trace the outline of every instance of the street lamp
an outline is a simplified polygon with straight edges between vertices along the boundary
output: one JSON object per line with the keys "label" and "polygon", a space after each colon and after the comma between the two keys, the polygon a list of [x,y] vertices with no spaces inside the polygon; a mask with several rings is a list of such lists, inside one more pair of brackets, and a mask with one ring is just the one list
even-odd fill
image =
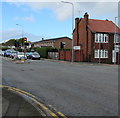
{"label": "street lamp", "polygon": [[[15,25],[20,26],[21,26],[22,30],[22,41],[23,39],[23,25],[17,24]],[[24,47],[24,59],[25,57],[25,45]],[[24,61],[25,63],[25,58]]]}
{"label": "street lamp", "polygon": [[[115,18],[115,31],[114,42],[115,40],[114,49],[114,58],[117,58],[116,57],[116,55],[115,52],[116,54],[115,49],[115,45],[117,49],[116,43],[117,44],[118,43],[118,65],[119,63],[119,50],[120,52],[119,47],[119,42],[120,44],[119,38],[120,38],[118,34],[118,42],[117,41],[117,29],[116,25],[117,23],[116,22],[117,18],[119,19],[120,17],[118,17],[120,16],[116,17]],[[116,62],[117,61],[114,61],[114,65]],[[115,60],[116,60],[116,59],[115,59]]]}
{"label": "street lamp", "polygon": [[23,26],[19,24],[16,24],[16,25],[21,27],[22,29],[22,39],[23,37]]}
{"label": "street lamp", "polygon": [[[74,4],[72,2],[62,1],[60,2],[65,3],[67,3],[72,5],[72,37],[73,37],[74,23]],[[71,61],[74,62],[74,42],[73,38],[72,38],[72,56]]]}

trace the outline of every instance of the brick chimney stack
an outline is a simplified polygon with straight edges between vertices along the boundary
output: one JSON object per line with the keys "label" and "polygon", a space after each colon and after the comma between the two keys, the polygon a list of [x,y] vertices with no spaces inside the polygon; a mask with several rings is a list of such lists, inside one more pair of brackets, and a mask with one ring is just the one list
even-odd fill
{"label": "brick chimney stack", "polygon": [[79,18],[75,18],[75,23],[76,35],[76,42],[75,40],[74,45],[78,45],[79,39],[78,27],[79,23]]}
{"label": "brick chimney stack", "polygon": [[79,18],[75,18],[75,28],[78,26]]}
{"label": "brick chimney stack", "polygon": [[86,19],[86,24],[88,24],[88,20],[89,16],[87,12],[86,12],[84,16],[85,21]]}

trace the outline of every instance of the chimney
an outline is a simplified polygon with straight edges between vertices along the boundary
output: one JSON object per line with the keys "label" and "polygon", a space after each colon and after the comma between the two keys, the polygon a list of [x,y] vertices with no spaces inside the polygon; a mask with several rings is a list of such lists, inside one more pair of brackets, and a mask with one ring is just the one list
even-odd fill
{"label": "chimney", "polygon": [[87,12],[86,12],[84,16],[85,21],[86,19],[86,24],[88,24],[88,20],[89,16]]}
{"label": "chimney", "polygon": [[79,27],[78,26],[79,18],[75,18],[75,28]]}

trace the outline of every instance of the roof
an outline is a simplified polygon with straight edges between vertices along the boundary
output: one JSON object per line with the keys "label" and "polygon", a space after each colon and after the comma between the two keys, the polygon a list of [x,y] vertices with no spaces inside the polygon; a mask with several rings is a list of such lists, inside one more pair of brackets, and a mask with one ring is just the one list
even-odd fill
{"label": "roof", "polygon": [[68,40],[73,40],[71,38],[67,37],[60,37],[58,38],[46,39],[39,41],[33,43],[36,43],[48,41],[52,41],[59,40],[65,38],[70,39]]}
{"label": "roof", "polygon": [[89,23],[88,24],[90,29],[95,32],[99,32],[112,33],[120,33],[120,28],[119,28],[111,21],[105,20],[101,20],[89,19]]}

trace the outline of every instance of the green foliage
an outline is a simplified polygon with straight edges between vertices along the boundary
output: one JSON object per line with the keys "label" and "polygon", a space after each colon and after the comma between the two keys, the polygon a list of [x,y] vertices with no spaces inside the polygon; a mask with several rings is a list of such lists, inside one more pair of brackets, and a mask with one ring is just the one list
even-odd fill
{"label": "green foliage", "polygon": [[24,49],[18,48],[17,47],[16,51],[22,52],[23,50]]}
{"label": "green foliage", "polygon": [[6,46],[14,46],[15,39],[11,39],[6,42],[5,43]]}
{"label": "green foliage", "polygon": [[18,39],[18,41],[21,45],[22,43],[22,38]]}
{"label": "green foliage", "polygon": [[11,48],[6,47],[0,47],[1,50],[4,51]]}
{"label": "green foliage", "polygon": [[47,58],[48,56],[48,52],[55,52],[59,51],[55,48],[47,47],[38,48],[40,47],[36,47],[32,49],[34,49],[34,51],[38,52],[41,56],[43,58]]}
{"label": "green foliage", "polygon": [[61,50],[67,50],[65,51],[70,50],[72,49],[70,49],[58,49]]}

